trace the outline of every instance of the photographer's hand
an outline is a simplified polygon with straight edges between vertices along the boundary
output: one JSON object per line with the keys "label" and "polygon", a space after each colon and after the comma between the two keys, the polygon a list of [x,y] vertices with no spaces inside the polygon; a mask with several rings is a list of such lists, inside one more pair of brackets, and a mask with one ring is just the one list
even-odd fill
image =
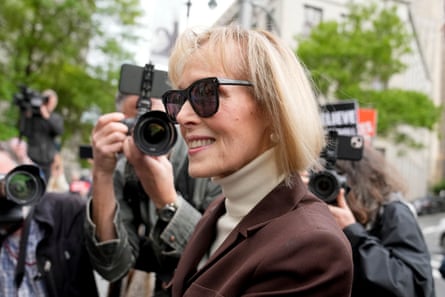
{"label": "photographer's hand", "polygon": [[[124,152],[129,162],[133,167],[145,191],[157,208],[161,208],[168,204],[176,202],[177,193],[174,184],[174,179],[173,168],[171,163],[166,155],[162,156],[150,156],[146,155],[139,150],[134,141],[133,137],[129,137],[125,142],[124,147]],[[157,98],[151,98],[151,111],[165,111],[165,109],[161,99]]]}
{"label": "photographer's hand", "polygon": [[124,143],[124,152],[128,160],[133,167],[146,193],[157,207],[157,208],[161,208],[167,204],[175,202],[177,196],[174,184],[174,179],[173,168],[171,163],[166,155],[160,156],[152,156],[146,155],[139,150],[134,142],[133,138],[129,137]]}
{"label": "photographer's hand", "polygon": [[356,220],[352,212],[349,207],[345,198],[345,190],[342,188],[339,193],[337,197],[337,206],[335,205],[328,205],[329,208],[331,212],[336,220],[338,225],[343,229],[348,226],[355,223],[357,221]]}
{"label": "photographer's hand", "polygon": [[124,118],[124,114],[115,112],[101,116],[98,121],[92,132],[93,166],[92,172],[93,176],[92,207],[92,219],[96,226],[96,235],[99,241],[106,241],[116,238],[116,235],[113,220],[115,212],[116,204],[113,183],[113,175],[117,162],[117,153],[121,152],[123,148],[123,142],[128,136],[127,134],[128,130],[127,126],[121,122]]}
{"label": "photographer's hand", "polygon": [[99,118],[92,132],[92,145],[94,160],[93,170],[99,173],[112,175],[117,161],[116,154],[122,152],[124,140],[128,137],[128,127],[121,122],[124,118],[124,114],[117,112],[106,114]]}
{"label": "photographer's hand", "polygon": [[43,118],[47,120],[50,118],[51,113],[46,104],[42,104],[40,107],[40,113],[42,117]]}

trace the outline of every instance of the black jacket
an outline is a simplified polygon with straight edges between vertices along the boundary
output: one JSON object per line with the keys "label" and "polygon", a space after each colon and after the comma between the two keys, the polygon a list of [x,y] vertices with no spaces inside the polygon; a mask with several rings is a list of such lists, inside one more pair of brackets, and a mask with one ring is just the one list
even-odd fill
{"label": "black jacket", "polygon": [[442,259],[439,269],[439,271],[443,279],[445,279],[445,255]]}
{"label": "black jacket", "polygon": [[52,112],[49,119],[45,119],[40,116],[35,116],[26,119],[24,134],[28,140],[28,155],[34,162],[42,166],[50,165],[52,162],[57,149],[56,138],[62,134],[64,130],[64,121],[61,115],[56,112]]}
{"label": "black jacket", "polygon": [[39,271],[44,279],[49,296],[54,297],[94,297],[98,295],[94,274],[84,243],[84,239],[83,226],[86,212],[85,209],[85,200],[76,194],[68,193],[47,193],[36,206],[34,213],[34,218],[40,226],[44,228],[45,235],[37,247],[37,259]]}
{"label": "black jacket", "polygon": [[390,297],[435,297],[435,292],[429,251],[427,247],[422,233],[415,217],[407,205],[400,201],[393,201],[383,206],[381,211],[371,229],[367,231],[363,226],[357,223],[346,227],[344,231],[352,246],[354,261],[354,279],[352,293],[352,297],[358,296],[363,297],[371,296]]}

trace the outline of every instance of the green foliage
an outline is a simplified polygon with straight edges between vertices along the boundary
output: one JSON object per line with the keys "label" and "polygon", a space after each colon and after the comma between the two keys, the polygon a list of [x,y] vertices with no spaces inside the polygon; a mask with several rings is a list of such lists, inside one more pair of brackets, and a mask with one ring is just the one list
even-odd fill
{"label": "green foliage", "polygon": [[419,92],[399,89],[388,89],[380,91],[372,90],[364,90],[358,89],[346,91],[350,98],[356,98],[360,107],[367,107],[376,109],[378,112],[378,133],[388,137],[389,132],[394,132],[393,128],[404,124],[419,128],[425,128],[433,130],[441,115],[442,107],[436,107],[432,101],[424,94]]}
{"label": "green foliage", "polygon": [[371,85],[377,81],[386,86],[391,76],[404,70],[405,66],[401,60],[403,55],[410,52],[409,44],[412,38],[402,20],[398,17],[396,7],[382,8],[374,4],[367,6],[362,6],[351,4],[349,13],[341,22],[333,21],[322,22],[313,28],[309,35],[297,37],[299,44],[296,53],[310,70],[320,91],[327,97],[332,90],[334,95],[338,95],[343,89]]}
{"label": "green foliage", "polygon": [[445,190],[445,180],[443,179],[433,185],[432,187],[432,191],[435,195],[439,195],[440,192]]}
{"label": "green foliage", "polygon": [[[299,44],[296,53],[310,71],[318,91],[327,98],[344,99],[357,99],[361,107],[368,107],[378,109],[378,133],[413,147],[417,145],[410,136],[397,131],[397,126],[403,124],[432,130],[440,118],[441,107],[436,107],[430,98],[424,94],[418,92],[396,89],[388,89],[388,82],[392,76],[405,70],[406,66],[402,61],[403,56],[411,52],[410,45],[413,37],[407,30],[407,26],[398,16],[396,6],[377,5],[372,3],[367,5],[351,4],[349,14],[340,21],[331,21],[323,22],[313,28],[309,35],[297,37]],[[370,89],[377,83],[384,87],[379,91]]]}
{"label": "green foliage", "polygon": [[[62,1],[54,0],[2,0],[0,4],[0,76],[0,103],[5,111],[0,118],[0,137],[4,139],[18,134],[16,125],[19,115],[19,110],[12,102],[13,95],[19,91],[18,84],[24,84],[40,92],[48,88],[54,89],[59,95],[58,111],[63,114],[65,121],[65,131],[62,140],[68,139],[77,134],[86,142],[91,131],[91,124],[79,122],[83,112],[96,106],[102,112],[114,111],[114,96],[117,89],[117,81],[121,63],[131,61],[131,54],[121,45],[124,40],[134,40],[138,37],[131,34],[138,25],[137,20],[142,15],[138,0],[117,0],[113,1],[101,0],[66,0]],[[101,60],[100,66],[90,65],[87,57],[91,52]],[[104,26],[120,28],[121,30],[106,30]]]}

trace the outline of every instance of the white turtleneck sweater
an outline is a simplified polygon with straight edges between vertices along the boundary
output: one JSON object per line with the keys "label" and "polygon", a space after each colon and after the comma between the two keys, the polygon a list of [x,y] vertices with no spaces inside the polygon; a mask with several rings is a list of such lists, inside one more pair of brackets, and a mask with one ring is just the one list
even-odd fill
{"label": "white turtleneck sweater", "polygon": [[[220,217],[217,223],[217,232],[215,241],[213,242],[207,256],[212,255],[235,227],[256,205],[259,202],[281,182],[283,181],[285,176],[278,169],[275,158],[275,149],[272,148],[261,155],[236,172],[229,176],[222,178],[214,178],[213,180],[216,184],[220,185],[225,196],[225,201],[226,213]],[[204,257],[199,266],[201,266],[207,261],[208,257]]]}

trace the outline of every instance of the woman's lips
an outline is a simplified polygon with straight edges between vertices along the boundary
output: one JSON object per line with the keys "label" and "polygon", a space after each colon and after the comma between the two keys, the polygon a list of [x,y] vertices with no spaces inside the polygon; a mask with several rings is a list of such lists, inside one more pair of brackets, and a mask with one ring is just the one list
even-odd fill
{"label": "woman's lips", "polygon": [[216,140],[213,139],[208,138],[204,139],[196,139],[188,140],[187,142],[189,149],[194,149],[199,148],[205,146],[207,146],[211,144]]}

